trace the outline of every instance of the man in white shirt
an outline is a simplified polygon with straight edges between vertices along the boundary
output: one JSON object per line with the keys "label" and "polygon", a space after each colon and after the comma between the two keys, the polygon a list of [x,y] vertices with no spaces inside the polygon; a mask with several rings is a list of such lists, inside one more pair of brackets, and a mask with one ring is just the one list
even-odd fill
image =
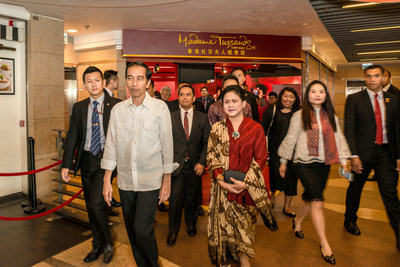
{"label": "man in white shirt", "polygon": [[146,64],[135,62],[128,65],[126,72],[126,81],[131,97],[113,108],[111,115],[104,155],[100,166],[105,170],[103,193],[105,201],[109,206],[112,196],[112,187],[110,182],[112,170],[118,165],[118,184],[125,223],[132,250],[136,263],[140,267],[157,266],[158,256],[158,250],[153,226],[157,204],[169,200],[171,184],[171,174],[173,170],[173,145],[171,121],[170,115],[167,105],[162,101],[150,97],[146,90],[150,83],[151,71]]}

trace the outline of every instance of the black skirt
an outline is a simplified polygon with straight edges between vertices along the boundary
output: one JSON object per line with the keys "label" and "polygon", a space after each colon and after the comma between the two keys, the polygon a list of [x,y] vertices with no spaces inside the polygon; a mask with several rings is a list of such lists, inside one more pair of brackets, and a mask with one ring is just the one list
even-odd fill
{"label": "black skirt", "polygon": [[302,195],[303,200],[308,202],[315,201],[322,201],[324,200],[323,196],[323,192],[325,188],[329,173],[330,169],[330,165],[326,165],[323,163],[312,163],[308,164],[296,163],[295,166],[295,171],[301,182],[304,188],[304,192]]}

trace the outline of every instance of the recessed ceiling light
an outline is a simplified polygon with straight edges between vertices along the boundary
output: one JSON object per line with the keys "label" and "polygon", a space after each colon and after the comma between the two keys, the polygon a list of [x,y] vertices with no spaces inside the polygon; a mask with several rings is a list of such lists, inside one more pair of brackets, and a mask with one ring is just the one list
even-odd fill
{"label": "recessed ceiling light", "polygon": [[75,33],[78,31],[75,29],[68,29],[67,32],[71,33]]}
{"label": "recessed ceiling light", "polygon": [[367,6],[376,5],[380,3],[360,3],[358,4],[353,4],[342,6],[342,8],[352,8],[363,7]]}
{"label": "recessed ceiling light", "polygon": [[376,61],[391,60],[396,60],[400,58],[396,58],[396,57],[394,58],[382,58],[368,59],[360,59],[360,61]]}
{"label": "recessed ceiling light", "polygon": [[310,24],[308,23],[302,23],[303,26],[308,26]]}
{"label": "recessed ceiling light", "polygon": [[357,53],[357,55],[361,55],[374,54],[379,54],[394,53],[400,53],[400,50],[393,50],[389,51],[381,51],[367,52],[363,52]]}
{"label": "recessed ceiling light", "polygon": [[366,29],[352,30],[350,31],[353,32],[357,32],[370,31],[383,30],[392,29],[396,29],[400,28],[400,26],[391,26],[389,27],[373,28]]}
{"label": "recessed ceiling light", "polygon": [[382,42],[375,42],[365,43],[361,43],[355,44],[356,46],[369,45],[383,44],[396,43],[400,43],[400,41],[384,41]]}

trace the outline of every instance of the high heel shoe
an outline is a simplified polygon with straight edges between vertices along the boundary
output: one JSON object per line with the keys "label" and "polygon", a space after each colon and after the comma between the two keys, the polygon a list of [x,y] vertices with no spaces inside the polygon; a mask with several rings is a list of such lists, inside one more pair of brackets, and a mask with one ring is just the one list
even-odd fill
{"label": "high heel shoe", "polygon": [[[303,231],[299,230],[301,231],[295,231],[295,236],[298,238],[302,239],[304,238],[304,234]],[[293,218],[292,221],[293,223],[292,228],[295,229],[295,218]]]}
{"label": "high heel shoe", "polygon": [[296,213],[292,212],[287,212],[286,213],[285,208],[283,208],[283,214],[291,218],[295,218],[296,217]]}
{"label": "high heel shoe", "polygon": [[331,264],[334,265],[335,265],[336,261],[335,262],[335,257],[333,253],[330,255],[325,255],[323,254],[321,245],[319,245],[321,250],[321,253],[323,258],[326,262]]}

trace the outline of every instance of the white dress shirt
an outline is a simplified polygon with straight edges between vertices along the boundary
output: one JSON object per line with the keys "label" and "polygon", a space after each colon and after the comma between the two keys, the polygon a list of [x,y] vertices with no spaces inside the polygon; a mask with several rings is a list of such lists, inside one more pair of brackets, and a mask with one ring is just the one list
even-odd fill
{"label": "white dress shirt", "polygon": [[113,91],[105,87],[104,88],[108,93],[111,97],[114,97],[114,95]]}
{"label": "white dress shirt", "polygon": [[100,128],[100,134],[101,150],[103,150],[105,146],[105,136],[103,124],[104,101],[105,97],[103,93],[97,100],[93,99],[95,98],[90,97],[90,101],[88,106],[87,123],[86,136],[84,148],[85,151],[90,151],[91,140],[92,130],[92,115],[94,106],[93,101],[95,101],[100,102],[97,106],[97,110],[99,114]]}
{"label": "white dress shirt", "polygon": [[389,88],[391,85],[392,84],[389,84],[381,89],[385,92],[387,92]]}
{"label": "white dress shirt", "polygon": [[118,187],[123,190],[136,191],[149,191],[159,189],[161,185],[163,174],[168,174],[173,172],[173,145],[172,128],[170,114],[167,106],[164,101],[152,98],[147,93],[142,104],[137,106],[132,103],[132,97],[115,105],[112,110],[109,125],[104,154],[101,164],[101,168],[108,170],[114,170],[118,164]]}
{"label": "white dress shirt", "polygon": [[[187,109],[188,115],[187,113],[188,118],[188,122],[189,130],[188,132],[190,137],[191,130],[192,128],[193,116],[194,110],[193,112],[193,107],[191,107],[188,111]],[[180,112],[182,124],[182,125],[184,129],[184,119],[186,110],[184,110],[180,105]]]}
{"label": "white dress shirt", "polygon": [[[378,97],[377,98],[379,103],[381,114],[382,121],[383,137],[383,143],[386,144],[388,143],[387,133],[386,122],[386,112],[384,100],[383,95],[383,91],[381,90],[377,93],[378,95]],[[375,112],[375,102],[374,95],[377,94],[367,88],[366,90],[368,93],[374,112]]]}

